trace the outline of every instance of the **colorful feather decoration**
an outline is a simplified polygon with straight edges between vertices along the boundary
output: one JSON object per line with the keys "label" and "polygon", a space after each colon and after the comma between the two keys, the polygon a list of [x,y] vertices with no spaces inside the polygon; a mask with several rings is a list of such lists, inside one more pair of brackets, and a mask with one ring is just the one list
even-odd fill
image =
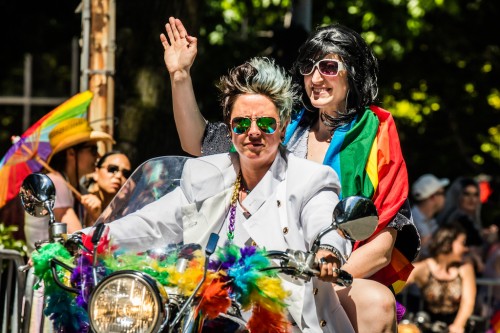
{"label": "colorful feather decoration", "polygon": [[[88,332],[89,326],[88,314],[84,308],[77,304],[76,295],[70,293],[64,290],[57,285],[52,275],[50,268],[50,260],[55,257],[71,266],[71,254],[59,243],[51,243],[46,245],[38,252],[33,253],[32,258],[34,265],[34,274],[39,277],[43,284],[45,299],[45,305],[44,314],[52,320],[55,332],[84,333]],[[58,278],[65,284],[68,285],[68,273],[57,267]],[[37,290],[40,286],[40,282],[33,287]]]}
{"label": "colorful feather decoration", "polygon": [[240,248],[232,244],[228,244],[223,248],[219,248],[216,254],[218,261],[213,263],[216,266],[225,267],[227,275],[227,279],[231,281],[231,294],[241,306],[244,311],[252,310],[252,315],[248,323],[248,327],[251,332],[272,332],[277,333],[288,332],[290,327],[285,315],[286,306],[285,301],[289,294],[281,287],[281,281],[276,272],[270,270],[262,271],[261,269],[271,266],[270,260],[266,257],[266,250],[253,247]]}
{"label": "colorful feather decoration", "polygon": [[206,285],[205,289],[201,292],[203,296],[200,303],[199,308],[201,312],[206,314],[209,319],[213,319],[217,317],[220,313],[226,313],[231,305],[231,300],[229,296],[228,284],[217,278],[212,280],[212,282]]}
{"label": "colorful feather decoration", "polygon": [[[282,288],[280,279],[273,270],[261,271],[261,268],[272,266],[264,251],[253,247],[240,248],[234,245],[228,245],[217,250],[217,259],[209,264],[210,269],[205,282],[199,292],[200,301],[198,310],[210,319],[217,317],[220,313],[226,313],[234,300],[241,305],[243,310],[255,311],[247,324],[251,332],[281,333],[289,331],[289,324],[286,319],[286,300],[288,293]],[[74,259],[60,243],[52,243],[43,247],[33,255],[35,274],[43,280],[46,299],[45,313],[52,320],[56,330],[68,332],[88,332],[90,325],[87,309],[89,297],[94,285],[92,270],[92,257],[88,251],[83,251]],[[98,247],[97,263],[96,267],[98,279],[120,270],[133,270],[147,273],[164,286],[174,287],[184,296],[190,296],[203,276],[204,258],[199,246],[189,245],[165,249],[159,252],[131,253],[117,248],[108,237],[104,237]],[[50,270],[50,262],[51,258],[56,258],[71,266],[75,266],[71,275],[58,269],[59,278],[79,291],[78,295],[69,293],[56,285]],[[186,268],[180,272],[177,268],[177,264],[180,259],[189,261]],[[84,242],[88,248],[90,244]]]}

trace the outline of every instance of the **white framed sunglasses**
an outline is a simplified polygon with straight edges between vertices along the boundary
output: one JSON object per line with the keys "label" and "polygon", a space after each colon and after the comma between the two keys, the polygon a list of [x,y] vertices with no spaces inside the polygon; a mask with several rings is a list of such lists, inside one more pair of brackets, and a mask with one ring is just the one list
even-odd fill
{"label": "white framed sunglasses", "polygon": [[345,70],[345,66],[341,61],[334,59],[323,59],[316,62],[312,59],[308,59],[299,66],[300,75],[301,74],[305,76],[312,74],[315,68],[317,68],[319,72],[323,75],[328,76],[337,76],[340,71]]}

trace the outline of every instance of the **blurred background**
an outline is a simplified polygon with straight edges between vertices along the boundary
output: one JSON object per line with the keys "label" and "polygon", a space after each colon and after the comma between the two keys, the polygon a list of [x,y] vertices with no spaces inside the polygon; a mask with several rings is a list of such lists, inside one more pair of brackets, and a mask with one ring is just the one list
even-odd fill
{"label": "blurred background", "polygon": [[[316,26],[339,22],[360,32],[373,49],[380,62],[379,85],[379,105],[391,111],[396,121],[411,183],[424,172],[450,178],[482,175],[493,189],[498,188],[500,164],[500,38],[497,25],[500,2],[488,0],[336,0],[206,0],[156,0],[134,1],[86,0],[0,1],[0,154],[4,154],[12,144],[11,137],[22,134],[25,129],[61,102],[88,86],[97,96],[106,97],[105,113],[93,117],[93,126],[114,134],[118,148],[127,153],[134,167],[152,157],[163,155],[182,155],[173,119],[168,73],[163,62],[163,48],[159,40],[169,16],[180,17],[191,35],[198,37],[199,52],[192,73],[200,109],[208,120],[221,120],[221,114],[214,82],[230,68],[256,55],[271,56],[288,69],[307,35]],[[95,43],[95,35],[85,35],[86,2],[101,11],[101,16],[93,16],[93,29],[110,28],[115,36],[105,44],[106,50],[86,49],[85,42]],[[82,65],[82,54],[100,51],[112,56],[105,70],[89,72]],[[492,223],[499,217],[494,208],[485,210],[484,223]],[[88,79],[93,74],[100,74],[109,80],[106,86]],[[498,189],[489,198],[492,207],[498,207]]]}

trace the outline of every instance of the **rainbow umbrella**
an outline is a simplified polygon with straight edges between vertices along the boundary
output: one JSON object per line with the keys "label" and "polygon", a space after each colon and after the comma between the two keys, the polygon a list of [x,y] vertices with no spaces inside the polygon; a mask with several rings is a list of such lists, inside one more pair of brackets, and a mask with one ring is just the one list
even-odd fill
{"label": "rainbow umbrella", "polygon": [[4,206],[7,202],[17,196],[21,185],[26,176],[34,172],[40,171],[44,167],[48,168],[46,161],[51,152],[49,140],[49,133],[57,124],[66,119],[86,117],[87,109],[92,99],[93,95],[91,91],[85,91],[74,96],[44,116],[19,137],[13,138],[13,145],[0,161],[0,208]]}

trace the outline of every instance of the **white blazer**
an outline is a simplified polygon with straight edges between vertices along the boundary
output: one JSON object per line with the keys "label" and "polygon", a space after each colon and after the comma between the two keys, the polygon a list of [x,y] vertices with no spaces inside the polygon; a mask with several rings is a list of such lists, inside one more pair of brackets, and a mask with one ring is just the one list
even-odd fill
{"label": "white blazer", "polygon": [[[234,182],[239,172],[239,159],[237,154],[220,154],[189,160],[184,166],[181,187],[136,212],[109,224],[111,237],[120,245],[132,250],[143,250],[178,242],[206,244],[210,233],[227,232],[221,229],[228,214]],[[340,186],[337,174],[330,168],[281,151],[277,156],[271,168],[243,202],[245,207],[251,214],[244,228],[258,246],[271,250],[284,250],[288,248],[306,251],[317,234],[331,224],[333,210],[338,201]],[[288,309],[294,321],[294,332],[354,332],[333,288],[332,284],[313,279],[307,283],[283,277],[284,287],[292,292]],[[321,243],[335,246],[343,255],[348,256],[351,251],[351,244],[334,231],[323,237]]]}

